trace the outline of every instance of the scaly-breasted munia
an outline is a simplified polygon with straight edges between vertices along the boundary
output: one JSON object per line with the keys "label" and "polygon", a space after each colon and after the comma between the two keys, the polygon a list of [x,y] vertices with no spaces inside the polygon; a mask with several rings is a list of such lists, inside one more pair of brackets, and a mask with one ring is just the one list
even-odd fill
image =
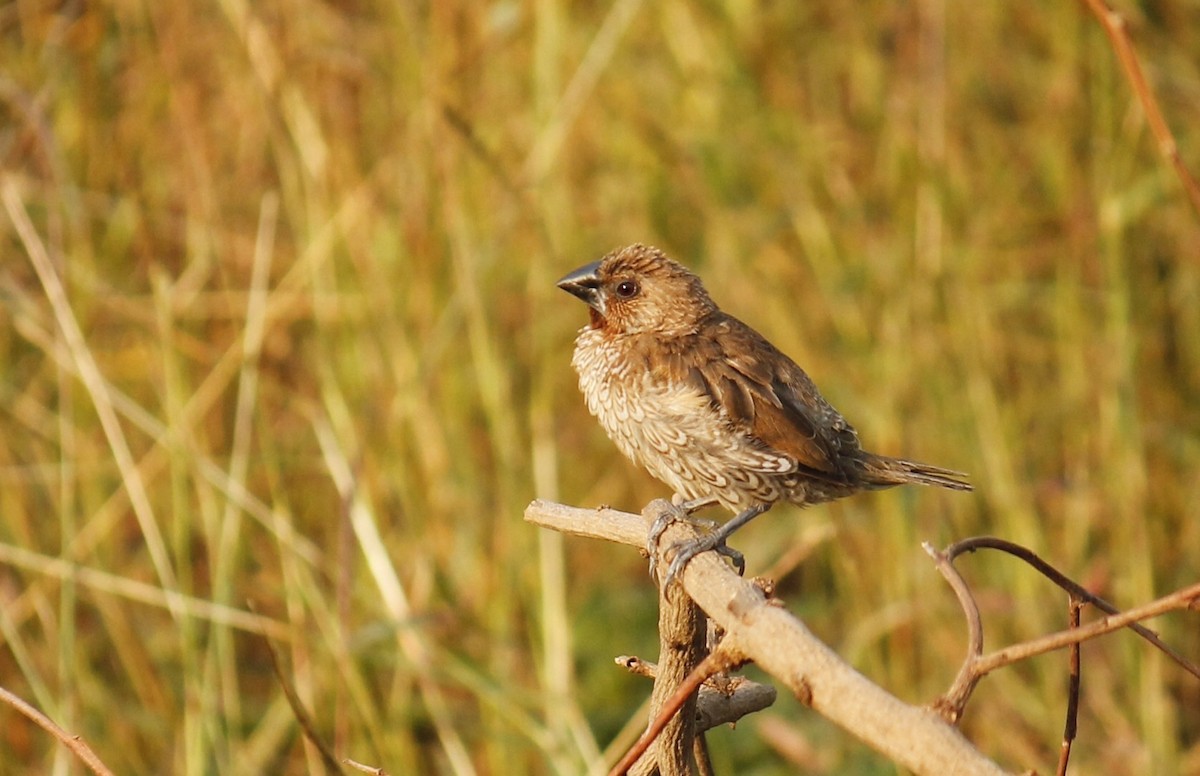
{"label": "scaly-breasted munia", "polygon": [[[563,277],[557,285],[590,305],[590,322],[578,335],[572,362],[589,409],[623,453],[692,504],[718,502],[737,516],[699,540],[676,547],[667,578],[672,580],[693,556],[713,548],[732,557],[742,570],[741,556],[726,546],[728,536],[781,500],[803,506],[909,482],[971,491],[964,473],[868,452],[861,448],[855,429],[821,396],[808,374],[755,330],[717,308],[697,276],[653,246],[633,245],[614,252]],[[665,525],[651,533],[652,547]]]}

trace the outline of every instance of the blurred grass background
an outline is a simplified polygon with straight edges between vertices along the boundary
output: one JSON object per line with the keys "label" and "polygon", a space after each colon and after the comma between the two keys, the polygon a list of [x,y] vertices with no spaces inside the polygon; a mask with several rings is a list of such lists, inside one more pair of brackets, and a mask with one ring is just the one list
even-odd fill
{"label": "blurred grass background", "polygon": [[[0,247],[0,682],[88,741],[118,773],[320,773],[271,672],[262,633],[275,640],[303,700],[338,753],[394,773],[579,773],[596,764],[650,690],[612,665],[617,654],[655,655],[654,596],[642,559],[630,551],[537,532],[520,519],[533,496],[636,510],[663,489],[624,461],[585,412],[568,359],[585,310],[553,286],[563,273],[629,241],[653,242],[701,272],[720,304],[765,333],[807,368],[872,449],[971,471],[979,491],[969,496],[917,489],[870,495],[804,512],[782,507],[736,537],[752,572],[785,571],[779,593],[833,647],[900,697],[927,702],[950,683],[963,653],[966,632],[955,600],[919,548],[987,532],[1025,544],[1121,607],[1197,581],[1200,559],[1200,221],[1157,151],[1103,32],[1080,3],[755,4],[736,0],[590,3],[386,3],[367,0],[167,3],[16,0],[0,7]],[[1200,774],[1200,686],[1125,632],[1086,645],[1075,773]],[[969,707],[963,728],[982,749],[1012,768],[1053,768],[1066,706],[1066,655],[1055,653],[986,678]],[[771,712],[710,736],[719,773],[894,773],[894,768],[786,697]],[[1192,0],[1119,3],[1186,163],[1200,169],[1200,4]],[[982,600],[989,648],[1065,626],[1066,599],[1017,562],[985,553],[960,562]],[[81,773],[73,758],[13,711],[0,709],[0,771]],[[1153,624],[1183,654],[1200,657],[1196,617],[1175,614]]]}

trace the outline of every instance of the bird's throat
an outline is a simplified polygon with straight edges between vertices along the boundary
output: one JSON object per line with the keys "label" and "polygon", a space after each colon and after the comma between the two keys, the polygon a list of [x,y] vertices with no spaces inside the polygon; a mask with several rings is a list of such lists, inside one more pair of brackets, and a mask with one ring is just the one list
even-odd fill
{"label": "bird's throat", "polygon": [[604,327],[605,322],[605,318],[599,311],[594,308],[589,308],[590,326],[593,329],[600,329]]}

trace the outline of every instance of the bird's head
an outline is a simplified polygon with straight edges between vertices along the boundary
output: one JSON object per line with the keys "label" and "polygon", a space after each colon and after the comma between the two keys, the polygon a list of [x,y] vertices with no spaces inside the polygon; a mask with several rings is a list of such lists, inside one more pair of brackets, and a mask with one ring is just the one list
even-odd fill
{"label": "bird's head", "polygon": [[598,261],[579,268],[558,281],[557,286],[589,304],[592,327],[613,334],[634,334],[651,332],[663,336],[680,335],[695,332],[699,321],[717,309],[697,276],[656,248],[635,244],[612,252]]}

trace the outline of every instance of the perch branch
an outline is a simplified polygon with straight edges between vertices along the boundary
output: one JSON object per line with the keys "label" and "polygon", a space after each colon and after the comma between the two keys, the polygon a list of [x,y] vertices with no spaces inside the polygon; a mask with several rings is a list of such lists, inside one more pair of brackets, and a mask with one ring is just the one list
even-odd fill
{"label": "perch branch", "polygon": [[[726,638],[734,638],[748,657],[790,689],[801,701],[893,761],[918,774],[1001,774],[1005,771],[977,751],[954,727],[928,710],[904,703],[858,673],[812,634],[796,617],[770,602],[751,582],[743,579],[713,553],[704,553],[691,561],[678,578],[684,590],[726,634]],[[645,546],[646,524],[640,516],[609,509],[581,509],[535,500],[525,511],[525,520],[541,526],[578,535],[606,539],[637,547]],[[660,544],[664,549],[693,533],[687,524],[673,524],[665,533]]]}

